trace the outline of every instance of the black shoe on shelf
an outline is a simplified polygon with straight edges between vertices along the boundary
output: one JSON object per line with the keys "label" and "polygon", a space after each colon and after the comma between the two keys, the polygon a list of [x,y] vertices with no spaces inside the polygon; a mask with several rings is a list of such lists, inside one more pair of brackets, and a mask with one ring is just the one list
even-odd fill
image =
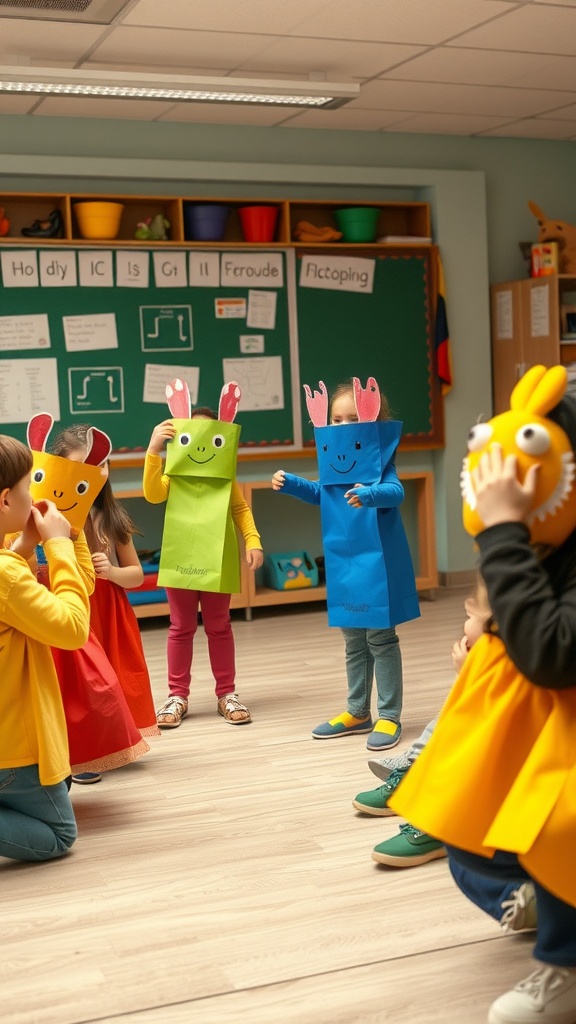
{"label": "black shoe on shelf", "polygon": [[49,215],[47,219],[43,220],[35,220],[31,227],[21,229],[21,235],[28,237],[42,237],[46,238],[55,237],[60,237],[62,232],[63,222],[62,214],[59,209],[55,209]]}

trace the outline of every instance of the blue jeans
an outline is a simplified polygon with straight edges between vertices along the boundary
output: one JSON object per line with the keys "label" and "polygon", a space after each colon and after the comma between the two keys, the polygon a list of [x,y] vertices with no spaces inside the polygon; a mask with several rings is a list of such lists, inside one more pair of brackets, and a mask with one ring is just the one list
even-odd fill
{"label": "blue jeans", "polygon": [[[518,857],[513,853],[498,851],[490,859],[447,846],[451,869],[454,863],[484,878],[487,882],[498,883],[503,890],[505,884],[512,885],[513,890],[526,881],[532,881],[536,894],[537,918],[537,935],[534,956],[538,961],[560,967],[576,967],[576,909],[554,896],[526,872],[519,862]],[[481,888],[481,879],[476,882]],[[483,906],[475,899],[478,905]]]}
{"label": "blue jeans", "polygon": [[347,678],[348,682],[348,712],[358,718],[367,718],[371,712],[371,698],[374,675],[376,680],[378,717],[399,723],[402,709],[403,690],[402,663],[398,637],[394,628],[380,630],[356,628],[346,629],[342,628],[342,632],[345,640]]}
{"label": "blue jeans", "polygon": [[0,769],[0,856],[22,861],[43,861],[62,856],[73,844],[77,836],[76,821],[65,781],[49,786],[42,786],[39,780],[37,764],[18,768]]}
{"label": "blue jeans", "polygon": [[458,861],[449,856],[449,866],[452,876],[458,887],[466,897],[478,907],[499,922],[503,914],[502,903],[510,899],[511,895],[526,881],[521,872],[515,881],[504,883],[497,878],[491,878],[465,867]]}

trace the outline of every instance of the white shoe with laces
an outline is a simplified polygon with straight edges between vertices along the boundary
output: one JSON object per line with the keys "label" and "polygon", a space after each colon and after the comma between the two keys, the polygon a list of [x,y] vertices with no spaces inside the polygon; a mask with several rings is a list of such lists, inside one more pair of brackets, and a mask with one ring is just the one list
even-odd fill
{"label": "white shoe with laces", "polygon": [[562,968],[549,965],[541,964],[538,968],[512,990],[498,998],[489,1009],[488,1024],[576,1024],[576,968]]}
{"label": "white shoe with laces", "polygon": [[501,907],[504,912],[500,920],[500,925],[505,934],[535,930],[537,923],[537,912],[536,895],[533,883],[529,881],[520,885],[511,895],[509,899],[502,902]]}

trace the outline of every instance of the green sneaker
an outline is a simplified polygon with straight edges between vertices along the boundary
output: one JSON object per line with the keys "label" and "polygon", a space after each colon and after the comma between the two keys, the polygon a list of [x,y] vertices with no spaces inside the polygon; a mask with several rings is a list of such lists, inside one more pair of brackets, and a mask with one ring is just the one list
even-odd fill
{"label": "green sneaker", "polygon": [[388,805],[388,801],[411,765],[406,766],[408,767],[398,768],[391,772],[387,780],[379,787],[373,790],[359,793],[353,801],[353,806],[358,810],[371,815],[380,816],[388,816],[396,814]]}
{"label": "green sneaker", "polygon": [[407,823],[400,826],[399,834],[376,846],[372,853],[372,859],[380,863],[396,867],[409,867],[414,866],[447,856],[446,851],[442,843]]}

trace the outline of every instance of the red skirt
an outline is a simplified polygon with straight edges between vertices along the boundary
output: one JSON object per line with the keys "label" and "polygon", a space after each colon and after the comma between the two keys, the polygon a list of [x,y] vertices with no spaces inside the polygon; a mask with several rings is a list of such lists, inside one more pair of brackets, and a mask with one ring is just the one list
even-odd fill
{"label": "red skirt", "polygon": [[149,673],[146,662],[137,618],[123,588],[108,580],[97,578],[94,593],[90,596],[91,612],[91,626],[116,673],[134,720],[142,735],[159,735]]}
{"label": "red skirt", "polygon": [[137,759],[150,749],[136,726],[116,674],[94,633],[90,630],[88,641],[82,649],[71,651],[51,648],[60,686],[67,726],[70,762],[73,774],[90,771],[101,772],[122,766]]}

